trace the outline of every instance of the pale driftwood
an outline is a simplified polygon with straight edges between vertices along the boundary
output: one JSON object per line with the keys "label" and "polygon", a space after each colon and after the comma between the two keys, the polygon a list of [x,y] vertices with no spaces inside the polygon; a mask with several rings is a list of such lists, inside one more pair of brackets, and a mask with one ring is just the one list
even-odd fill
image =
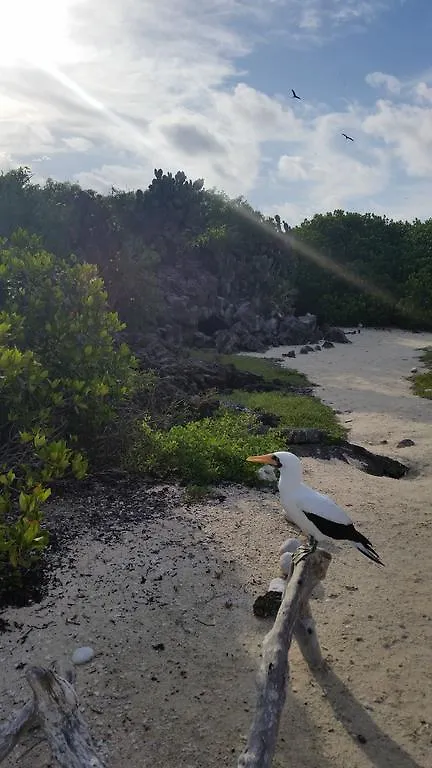
{"label": "pale driftwood", "polygon": [[[289,668],[288,654],[294,632],[304,657],[313,667],[320,663],[322,659],[318,641],[312,622],[312,616],[308,603],[309,598],[314,588],[325,576],[331,560],[331,555],[323,550],[317,550],[295,566],[285,591],[274,625],[263,641],[262,656],[257,678],[257,700],[256,711],[246,747],[238,761],[238,768],[270,768],[276,745],[280,719],[286,696],[286,690]],[[312,634],[307,629],[313,629]]]}
{"label": "pale driftwood", "polygon": [[33,700],[11,716],[0,728],[0,762],[12,751],[25,729],[34,724],[41,728],[48,743],[53,757],[61,768],[104,768],[103,762],[97,754],[87,726],[79,711],[77,697],[73,687],[74,671],[68,670],[63,678],[54,671],[38,667],[30,667],[26,673],[26,678],[33,692]]}
{"label": "pale driftwood", "polygon": [[62,768],[105,768],[96,751],[87,726],[78,709],[77,697],[73,687],[69,682],[52,671],[37,667],[32,667],[27,671],[26,676],[35,696],[36,715],[50,747],[53,756]]}
{"label": "pale driftwood", "polygon": [[2,762],[14,748],[23,734],[35,721],[35,710],[34,701],[29,701],[22,708],[12,713],[5,722],[0,725],[0,762]]}
{"label": "pale driftwood", "polygon": [[294,636],[297,642],[303,656],[308,665],[312,669],[316,669],[322,666],[323,660],[321,649],[315,627],[315,621],[313,618],[310,606],[309,601],[305,601],[300,607],[299,616],[295,624],[294,631]]}

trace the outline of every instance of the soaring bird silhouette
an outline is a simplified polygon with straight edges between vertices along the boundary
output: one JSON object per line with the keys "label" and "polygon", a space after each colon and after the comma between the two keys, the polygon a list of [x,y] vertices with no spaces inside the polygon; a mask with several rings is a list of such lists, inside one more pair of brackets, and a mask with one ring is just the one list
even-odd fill
{"label": "soaring bird silhouette", "polygon": [[342,132],[341,136],[342,135],[347,140],[354,142],[354,139],[353,138],[349,136],[345,133]]}
{"label": "soaring bird silhouette", "polygon": [[301,97],[298,96],[294,90],[295,89],[291,89],[292,91],[292,98],[296,99],[301,100]]}

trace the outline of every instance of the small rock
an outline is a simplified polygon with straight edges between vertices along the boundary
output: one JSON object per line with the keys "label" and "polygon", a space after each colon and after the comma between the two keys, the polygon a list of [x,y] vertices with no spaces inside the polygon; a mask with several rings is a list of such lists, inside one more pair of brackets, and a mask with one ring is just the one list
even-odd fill
{"label": "small rock", "polygon": [[309,350],[307,346],[302,346],[300,350],[300,354],[308,354]]}
{"label": "small rock", "polygon": [[418,370],[417,367],[412,367],[414,368],[411,368],[410,372],[414,374],[417,373]]}
{"label": "small rock", "polygon": [[362,744],[366,744],[367,742],[367,741],[366,737],[361,734],[358,734],[357,736],[358,742]]}
{"label": "small rock", "polygon": [[321,351],[321,346],[317,344],[317,345],[314,346],[314,350],[317,351]]}
{"label": "small rock", "polygon": [[[286,551],[281,554],[280,559],[280,568],[282,572],[285,576],[290,576],[291,572],[292,564],[292,554],[290,551]],[[268,591],[276,591],[276,589],[270,586]]]}
{"label": "small rock", "polygon": [[283,352],[282,357],[291,358],[295,358],[296,356],[296,354],[294,350],[291,350],[286,353],[284,353]]}
{"label": "small rock", "polygon": [[165,650],[165,646],[163,642],[159,642],[159,643],[152,644],[152,648],[157,651],[161,651]]}
{"label": "small rock", "polygon": [[398,442],[396,447],[399,448],[414,446],[416,444],[415,443],[412,439],[406,438],[404,439],[403,439]]}
{"label": "small rock", "polygon": [[276,592],[283,593],[285,590],[286,584],[286,580],[281,578],[274,578],[270,583],[268,590],[268,592]]}
{"label": "small rock", "polygon": [[277,477],[273,467],[269,465],[264,465],[257,470],[257,475],[262,482],[265,482],[270,484],[277,483]]}
{"label": "small rock", "polygon": [[383,445],[388,444],[388,440],[387,439],[383,439],[380,441],[381,442],[379,443]]}
{"label": "small rock", "polygon": [[233,601],[231,599],[227,599],[224,604],[225,606],[225,608],[230,609],[233,607]]}
{"label": "small rock", "polygon": [[327,349],[332,348],[335,346],[334,343],[328,340],[325,340],[322,345],[322,348]]}
{"label": "small rock", "polygon": [[287,552],[291,553],[296,551],[301,545],[301,541],[296,538],[289,538],[282,544],[279,550],[279,554],[281,555]]}
{"label": "small rock", "polygon": [[72,655],[72,663],[75,665],[81,665],[87,663],[92,660],[95,654],[94,650],[90,647],[81,647],[76,649]]}

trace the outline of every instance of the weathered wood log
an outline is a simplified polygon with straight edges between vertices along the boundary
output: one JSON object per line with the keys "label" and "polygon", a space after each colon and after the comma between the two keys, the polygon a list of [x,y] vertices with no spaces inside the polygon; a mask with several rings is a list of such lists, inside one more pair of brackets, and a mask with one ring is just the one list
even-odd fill
{"label": "weathered wood log", "polygon": [[238,768],[270,768],[274,754],[281,716],[286,696],[286,688],[289,670],[288,654],[294,632],[305,659],[313,667],[321,663],[322,659],[318,641],[314,628],[308,601],[313,589],[325,576],[331,560],[331,555],[323,550],[317,550],[295,566],[285,591],[274,625],[263,641],[262,656],[257,678],[257,701],[256,710],[245,750],[239,757]]}
{"label": "weathered wood log", "polygon": [[75,678],[74,670],[66,670],[63,678],[54,671],[38,667],[30,667],[26,673],[26,678],[33,692],[33,700],[11,715],[0,727],[0,762],[12,751],[26,728],[35,725],[41,728],[48,743],[53,757],[61,768],[104,768],[103,762],[97,754],[87,726],[78,708],[78,700],[72,684]]}
{"label": "weathered wood log", "polygon": [[14,748],[23,734],[35,721],[35,709],[34,700],[26,703],[23,707],[17,710],[10,715],[5,722],[0,725],[0,762],[2,762]]}
{"label": "weathered wood log", "polygon": [[102,761],[97,754],[87,726],[78,708],[77,696],[73,687],[69,682],[52,671],[37,667],[31,667],[26,674],[26,678],[33,691],[35,700],[36,716],[48,742],[53,756],[62,768],[104,768]]}
{"label": "weathered wood log", "polygon": [[318,638],[315,627],[315,623],[310,606],[309,601],[305,600],[300,608],[299,615],[294,627],[294,636],[297,642],[303,656],[308,665],[312,669],[316,669],[323,665],[323,658]]}

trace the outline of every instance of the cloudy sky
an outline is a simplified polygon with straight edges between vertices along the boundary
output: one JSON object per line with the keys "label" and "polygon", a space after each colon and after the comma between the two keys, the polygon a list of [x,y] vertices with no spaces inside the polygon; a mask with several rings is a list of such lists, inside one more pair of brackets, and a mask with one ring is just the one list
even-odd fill
{"label": "cloudy sky", "polygon": [[[147,187],[155,167],[176,171],[180,169],[233,196],[242,194],[265,213],[279,213],[293,225],[313,214],[337,208],[383,213],[396,218],[432,217],[432,0],[14,0],[0,3],[0,168],[29,165],[38,181],[48,177],[67,179],[98,189]],[[340,132],[347,132],[355,141],[345,141]],[[291,99],[292,87],[303,99]]]}

